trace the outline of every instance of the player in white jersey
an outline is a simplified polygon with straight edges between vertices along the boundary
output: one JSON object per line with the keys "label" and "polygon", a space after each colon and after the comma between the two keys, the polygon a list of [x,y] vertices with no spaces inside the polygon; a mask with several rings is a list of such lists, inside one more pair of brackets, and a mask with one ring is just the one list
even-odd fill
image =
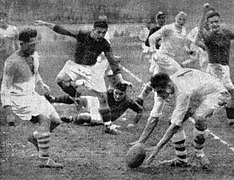
{"label": "player in white jersey", "polygon": [[206,167],[209,165],[209,161],[203,151],[204,144],[206,139],[207,119],[211,117],[215,110],[226,105],[230,98],[230,94],[223,85],[214,77],[209,74],[196,69],[185,68],[176,72],[170,77],[165,73],[159,73],[152,76],[149,83],[145,87],[139,97],[143,99],[148,95],[151,90],[156,91],[159,97],[157,101],[154,102],[154,106],[149,117],[145,129],[137,142],[133,143],[145,143],[148,138],[157,124],[161,115],[162,115],[165,101],[169,98],[175,98],[176,102],[176,105],[171,117],[170,125],[163,137],[154,148],[152,153],[146,162],[150,164],[156,155],[169,140],[171,139],[174,145],[175,151],[177,158],[169,161],[172,166],[185,167],[189,166],[187,158],[187,153],[185,145],[185,141],[186,137],[183,128],[184,121],[191,117],[195,120],[195,125],[193,131],[193,145],[196,151],[195,155],[200,161],[202,167]]}
{"label": "player in white jersey", "polygon": [[2,12],[0,12],[0,80],[2,79],[2,75],[4,63],[7,58],[8,57],[14,52],[18,49],[19,49],[19,45],[17,40],[18,36],[18,31],[16,27],[8,24],[8,18],[6,13]]}
{"label": "player in white jersey", "polygon": [[[149,37],[150,51],[153,52],[153,58],[157,63],[159,67],[154,73],[161,71],[169,73],[170,75],[174,73],[179,69],[180,69],[184,62],[185,61],[190,58],[189,54],[190,56],[191,51],[188,47],[188,42],[186,36],[186,29],[184,26],[186,22],[187,18],[187,14],[183,12],[181,12],[176,15],[174,23],[163,26],[162,28],[154,33]],[[161,44],[159,50],[156,50],[155,45],[156,41],[160,39],[162,39]]]}
{"label": "player in white jersey", "polygon": [[39,65],[39,57],[36,51],[37,37],[37,30],[28,28],[23,30],[19,33],[20,49],[11,55],[6,61],[4,67],[3,78],[1,88],[1,97],[2,105],[6,113],[6,119],[9,123],[9,121],[14,122],[15,116],[17,116],[22,120],[30,121],[33,123],[39,123],[38,129],[29,136],[28,141],[35,145],[39,153],[39,158],[41,162],[39,167],[62,167],[62,164],[56,162],[49,158],[49,151],[50,137],[53,130],[59,125],[61,121],[58,114],[52,105],[46,100],[44,96],[39,95],[35,90],[35,86],[37,85],[47,92],[50,91],[49,87],[44,83],[38,71]]}

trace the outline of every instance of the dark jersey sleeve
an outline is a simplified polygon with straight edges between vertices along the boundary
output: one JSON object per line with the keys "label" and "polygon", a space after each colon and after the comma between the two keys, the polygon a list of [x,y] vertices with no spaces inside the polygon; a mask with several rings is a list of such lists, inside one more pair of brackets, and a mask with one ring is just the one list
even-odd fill
{"label": "dark jersey sleeve", "polygon": [[103,50],[104,54],[106,52],[112,52],[112,49],[109,43],[106,39],[105,40],[104,38],[102,43],[103,45],[102,48],[103,46]]}
{"label": "dark jersey sleeve", "polygon": [[[151,29],[145,42],[145,45],[148,47],[150,47],[149,41],[149,37],[155,32],[159,30],[161,27],[157,26]],[[158,50],[157,45],[157,41],[156,43],[156,47]]]}
{"label": "dark jersey sleeve", "polygon": [[132,99],[128,97],[128,101],[129,107],[130,109],[137,113],[141,112],[143,109],[143,107],[141,106],[133,100]]}

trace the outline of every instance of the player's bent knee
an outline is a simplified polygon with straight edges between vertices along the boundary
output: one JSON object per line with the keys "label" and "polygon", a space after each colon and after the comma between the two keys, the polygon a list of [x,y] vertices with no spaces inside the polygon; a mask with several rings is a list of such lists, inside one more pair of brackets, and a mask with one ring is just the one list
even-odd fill
{"label": "player's bent knee", "polygon": [[207,128],[206,118],[205,118],[201,116],[196,116],[195,119],[195,126],[197,130],[201,131],[205,131]]}

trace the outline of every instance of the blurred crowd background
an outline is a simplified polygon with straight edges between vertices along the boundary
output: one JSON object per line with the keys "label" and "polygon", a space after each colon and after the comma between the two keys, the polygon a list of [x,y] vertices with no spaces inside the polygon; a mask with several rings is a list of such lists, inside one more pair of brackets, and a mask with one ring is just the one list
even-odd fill
{"label": "blurred crowd background", "polygon": [[209,2],[217,9],[228,24],[233,22],[234,12],[234,0],[0,0],[0,10],[9,13],[10,22],[19,23],[26,23],[31,22],[37,19],[45,20],[53,22],[59,22],[65,24],[84,24],[91,23],[101,15],[107,15],[109,23],[146,23],[153,22],[155,15],[158,11],[162,11],[166,13],[169,21],[173,19],[175,14],[182,10],[188,13],[190,20],[196,22],[201,14],[201,8],[204,3]]}

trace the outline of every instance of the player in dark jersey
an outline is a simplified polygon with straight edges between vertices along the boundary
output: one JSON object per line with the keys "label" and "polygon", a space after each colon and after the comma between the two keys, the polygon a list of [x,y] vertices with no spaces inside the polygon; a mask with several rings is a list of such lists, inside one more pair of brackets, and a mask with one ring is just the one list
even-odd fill
{"label": "player in dark jersey", "polygon": [[[107,98],[111,113],[111,120],[112,122],[119,118],[128,108],[132,110],[137,113],[132,125],[133,125],[137,124],[140,119],[142,115],[143,107],[136,101],[132,99],[126,94],[127,86],[126,84],[125,84],[117,83],[114,88],[112,88],[107,91]],[[68,123],[68,122],[72,122],[76,124],[82,124],[87,123],[93,125],[99,124],[103,124],[103,120],[107,114],[102,114],[101,116],[98,110],[99,108],[99,102],[97,98],[93,96],[81,96],[75,100],[80,102],[77,104],[82,106],[77,108],[78,110],[79,108],[79,113],[75,116],[65,116],[61,117],[61,120]],[[46,95],[46,98],[52,103],[58,103],[73,104],[74,102],[73,98],[72,98],[68,95],[54,97],[50,95]]]}
{"label": "player in dark jersey", "polygon": [[[226,107],[226,110],[228,122],[229,125],[234,127],[234,86],[231,79],[230,72],[229,62],[230,56],[230,50],[231,42],[234,38],[234,33],[226,28],[221,27],[220,22],[220,14],[214,11],[209,13],[206,12],[210,9],[211,5],[207,3],[203,5],[203,17],[200,24],[199,33],[197,41],[198,42],[202,40],[207,48],[209,60],[207,71],[209,73],[220,80],[224,85],[231,95],[232,98]],[[209,31],[205,30],[205,23],[206,21],[209,27]]]}
{"label": "player in dark jersey", "polygon": [[[145,45],[149,47],[150,47],[149,40],[149,36],[160,29],[161,29],[161,27],[165,25],[166,18],[165,14],[161,11],[159,11],[156,15],[156,24],[157,22],[156,26],[155,26],[152,28],[151,28],[148,36],[145,42]],[[155,45],[157,50],[158,48],[159,50],[160,44],[160,40],[158,40]]]}
{"label": "player in dark jersey", "polygon": [[110,110],[108,106],[106,92],[106,87],[104,79],[97,70],[95,66],[97,61],[97,57],[103,52],[107,58],[111,69],[116,76],[119,82],[124,82],[120,70],[118,62],[114,58],[110,45],[104,37],[107,31],[108,27],[107,23],[104,21],[97,21],[94,23],[93,30],[88,32],[81,31],[81,30],[77,33],[73,33],[58,25],[39,20],[35,22],[35,25],[42,25],[46,26],[50,28],[57,33],[75,38],[77,41],[75,56],[75,61],[68,60],[62,70],[58,74],[56,79],[58,84],[63,90],[65,92],[74,98],[77,94],[77,91],[73,84],[79,80],[81,81],[75,86],[84,86],[95,93],[96,93],[99,98],[100,102],[100,106],[99,113],[107,115],[103,119],[106,129],[106,133],[115,133],[115,129],[110,126],[112,126],[110,118]]}

